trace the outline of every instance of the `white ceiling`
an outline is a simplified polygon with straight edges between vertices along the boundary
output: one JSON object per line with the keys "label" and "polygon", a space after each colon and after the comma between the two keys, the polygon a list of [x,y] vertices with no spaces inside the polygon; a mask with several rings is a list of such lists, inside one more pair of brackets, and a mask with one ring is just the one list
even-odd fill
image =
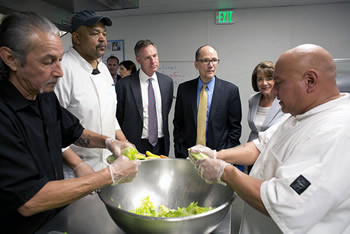
{"label": "white ceiling", "polygon": [[273,7],[291,6],[298,5],[330,4],[337,3],[346,2],[350,2],[350,0],[139,0],[139,9],[128,9],[107,11],[103,11],[103,14],[109,16],[122,16],[141,15],[169,13],[187,12],[206,11],[222,9],[235,9],[250,8]]}
{"label": "white ceiling", "polygon": [[[262,8],[267,7],[273,7],[296,6],[305,5],[328,4],[341,3],[350,2],[350,0],[33,0],[29,1],[17,0],[0,0],[0,13],[7,14],[13,11],[35,11],[47,17],[58,25],[60,25],[65,28],[74,13],[83,10],[93,10],[110,17],[144,15],[188,12],[211,11],[225,9]],[[115,10],[124,7],[137,6],[137,1],[139,7],[135,9],[127,9]]]}

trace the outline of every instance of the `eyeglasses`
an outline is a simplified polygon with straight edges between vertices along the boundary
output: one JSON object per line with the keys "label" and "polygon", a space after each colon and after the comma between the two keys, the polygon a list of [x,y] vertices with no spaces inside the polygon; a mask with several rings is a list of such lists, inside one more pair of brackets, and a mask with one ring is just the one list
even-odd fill
{"label": "eyeglasses", "polygon": [[196,61],[200,61],[202,64],[208,65],[210,63],[214,64],[212,65],[216,65],[221,61],[218,59],[211,59],[213,60],[207,59],[201,59]]}

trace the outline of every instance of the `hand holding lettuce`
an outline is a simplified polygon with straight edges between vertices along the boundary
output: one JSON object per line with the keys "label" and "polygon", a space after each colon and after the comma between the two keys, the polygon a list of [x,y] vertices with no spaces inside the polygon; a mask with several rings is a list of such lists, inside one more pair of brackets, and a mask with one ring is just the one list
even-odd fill
{"label": "hand holding lettuce", "polygon": [[192,147],[188,149],[188,155],[189,155],[187,159],[188,159],[193,163],[191,164],[195,164],[196,161],[200,159],[211,158],[216,158],[216,150],[212,150],[209,148],[198,144],[198,145]]}
{"label": "hand holding lettuce", "polygon": [[208,157],[211,158],[215,159],[216,157],[216,150],[213,150],[208,147],[199,144],[195,146],[194,146],[189,149],[189,153],[193,155],[195,158],[198,153],[200,156],[201,159],[203,155],[203,154]]}
{"label": "hand holding lettuce", "polygon": [[199,175],[204,179],[206,183],[210,184],[214,183],[218,183],[226,186],[225,182],[221,181],[221,177],[224,171],[225,166],[229,164],[222,160],[216,159],[216,151],[204,146],[200,145],[195,146],[188,149],[189,155],[188,159],[193,163]]}
{"label": "hand holding lettuce", "polygon": [[112,185],[115,185],[121,183],[131,182],[136,176],[140,162],[135,160],[132,161],[127,158],[124,156],[120,156],[110,165],[108,166],[110,171],[111,177],[113,182]]}
{"label": "hand holding lettuce", "polygon": [[[121,152],[122,155],[126,157],[130,160],[142,160],[160,158],[169,158],[166,156],[160,155],[156,155],[150,152],[151,151],[146,151],[146,155],[140,153],[133,147],[130,147],[123,149]],[[114,155],[110,155],[107,159],[107,161],[109,164],[113,163],[116,158]]]}
{"label": "hand holding lettuce", "polygon": [[106,148],[110,151],[117,157],[121,156],[122,154],[122,150],[126,149],[127,148],[133,148],[137,151],[134,145],[127,141],[120,141],[113,138],[109,138],[105,140]]}

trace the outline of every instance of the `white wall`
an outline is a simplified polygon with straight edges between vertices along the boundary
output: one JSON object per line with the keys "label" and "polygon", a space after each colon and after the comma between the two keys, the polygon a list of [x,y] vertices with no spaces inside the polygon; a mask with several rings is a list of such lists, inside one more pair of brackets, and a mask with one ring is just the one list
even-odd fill
{"label": "white wall", "polygon": [[[240,142],[245,142],[250,132],[246,119],[248,108],[247,100],[253,92],[250,82],[251,73],[256,64],[264,60],[271,60],[275,62],[280,54],[286,50],[303,43],[312,43],[320,45],[327,49],[335,58],[350,58],[350,3],[270,8],[240,9],[234,11],[235,25],[214,25],[215,11],[205,12],[182,13],[124,17],[113,17],[113,27],[108,28],[108,39],[125,39],[125,58],[135,61],[135,57],[133,53],[133,47],[139,39],[151,39],[157,45],[160,61],[193,61],[195,51],[200,45],[208,44],[215,47],[221,60],[217,73],[218,77],[232,82],[238,86],[240,90],[243,114],[242,123],[243,130]],[[169,124],[172,132],[172,115]]]}

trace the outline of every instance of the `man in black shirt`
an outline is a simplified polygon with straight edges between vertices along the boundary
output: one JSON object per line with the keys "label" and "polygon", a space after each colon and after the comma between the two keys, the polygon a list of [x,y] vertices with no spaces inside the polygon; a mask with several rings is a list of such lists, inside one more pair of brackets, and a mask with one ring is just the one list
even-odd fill
{"label": "man in black shirt", "polygon": [[[95,133],[83,128],[76,117],[60,106],[58,101],[53,91],[57,81],[62,75],[60,63],[63,53],[62,43],[58,34],[58,29],[48,20],[34,13],[16,13],[6,16],[0,26],[0,191],[0,213],[1,233],[32,233],[45,223],[58,212],[58,208],[66,205],[106,185],[131,181],[136,175],[139,163],[131,161],[120,155],[120,150],[131,145]],[[73,179],[63,180],[61,148],[68,146],[73,143],[80,146],[94,148],[107,148],[119,157],[112,165],[95,173]],[[77,174],[84,175],[86,171],[90,171],[80,158],[72,156],[63,159],[76,166]]]}

